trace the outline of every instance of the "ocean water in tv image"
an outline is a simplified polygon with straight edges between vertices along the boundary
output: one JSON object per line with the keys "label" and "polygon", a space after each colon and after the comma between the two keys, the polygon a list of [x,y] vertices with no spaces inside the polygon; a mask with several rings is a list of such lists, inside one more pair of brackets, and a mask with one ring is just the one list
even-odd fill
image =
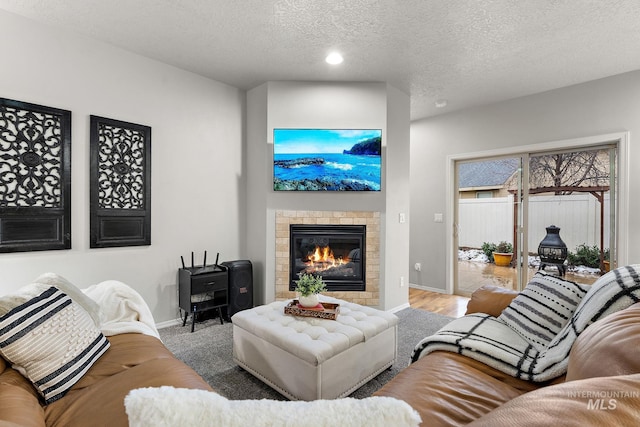
{"label": "ocean water in tv image", "polygon": [[[274,182],[280,182],[282,187],[289,186],[281,189],[314,191],[315,190],[358,191],[379,191],[381,171],[380,156],[371,156],[331,153],[327,154],[323,153],[311,154],[283,154],[274,156]],[[278,166],[281,162],[289,162],[286,167]]]}
{"label": "ocean water in tv image", "polygon": [[381,191],[381,130],[339,130],[317,129],[274,129],[274,190],[279,191]]}

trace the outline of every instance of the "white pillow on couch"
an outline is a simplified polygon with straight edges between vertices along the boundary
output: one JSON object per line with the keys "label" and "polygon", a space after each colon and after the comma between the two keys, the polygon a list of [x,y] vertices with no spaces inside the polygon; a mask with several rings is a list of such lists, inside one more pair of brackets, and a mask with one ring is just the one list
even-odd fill
{"label": "white pillow on couch", "polygon": [[66,393],[110,346],[109,342],[99,330],[90,314],[73,298],[60,288],[42,283],[35,283],[19,289],[16,293],[0,297],[0,353],[14,368],[31,381],[48,404],[63,397]]}
{"label": "white pillow on couch", "polygon": [[102,312],[98,303],[85,294],[83,290],[80,289],[59,274],[49,272],[41,275],[34,281],[37,283],[42,283],[57,287],[67,294],[76,302],[82,306],[92,318],[97,327],[100,328],[103,320],[102,317]]}
{"label": "white pillow on couch", "polygon": [[422,422],[419,414],[404,401],[389,397],[376,396],[363,399],[346,398],[333,400],[301,401],[251,400],[229,400],[216,393],[203,390],[178,388],[164,386],[156,388],[142,388],[131,391],[125,398],[125,405],[130,427],[169,427],[181,425],[240,427],[280,426],[311,427],[343,427],[356,426],[360,427],[417,426]]}
{"label": "white pillow on couch", "polygon": [[526,286],[511,302],[497,319],[514,330],[539,351],[543,351],[571,319],[577,307],[591,287],[587,285],[577,283],[557,276],[551,275],[543,271],[538,271]]}
{"label": "white pillow on couch", "polygon": [[100,306],[80,289],[74,285],[65,278],[55,273],[48,272],[41,275],[30,284],[22,287],[8,295],[0,296],[0,315],[3,315],[16,306],[27,301],[53,286],[65,293],[76,303],[80,305],[91,317],[96,326],[100,329],[102,321],[102,315]]}

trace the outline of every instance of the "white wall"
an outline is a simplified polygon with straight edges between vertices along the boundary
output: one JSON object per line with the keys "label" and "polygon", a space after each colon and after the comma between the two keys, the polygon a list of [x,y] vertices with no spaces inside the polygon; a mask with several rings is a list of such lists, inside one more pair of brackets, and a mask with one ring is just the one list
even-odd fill
{"label": "white wall", "polygon": [[[404,184],[408,183],[408,155],[409,97],[382,83],[269,82],[249,91],[247,97],[247,151],[249,172],[247,185],[248,235],[247,246],[259,274],[254,273],[256,303],[264,303],[275,299],[275,211],[281,209],[302,210],[381,211],[382,246],[387,248],[384,216],[388,208],[390,196],[396,202],[398,207],[406,206],[408,211],[408,191],[392,193],[392,189],[399,189],[398,181],[406,174]],[[382,129],[383,155],[382,192],[274,192],[272,176],[273,128],[365,128]],[[392,273],[408,275],[408,265],[401,251],[387,251],[386,257],[381,259],[381,304],[386,310],[406,303],[408,299],[408,288],[398,289],[386,295],[384,266],[394,265]],[[391,250],[398,244],[392,240]],[[408,219],[405,228],[408,235]],[[398,166],[402,169],[396,172]]]}
{"label": "white wall", "polygon": [[[0,10],[0,37],[3,41],[3,57],[0,69],[0,97],[72,110],[72,250],[0,254],[0,294],[6,294],[47,271],[58,272],[82,288],[109,278],[120,280],[134,287],[150,305],[157,323],[177,318],[177,272],[180,254],[189,259],[192,250],[197,252],[197,261],[202,261],[202,251],[207,250],[211,261],[219,250],[221,260],[237,259],[240,255],[245,217],[242,153],[244,93],[237,89],[113,47],[82,36],[48,27]],[[152,127],[152,246],[89,250],[89,114],[147,125]]]}
{"label": "white wall", "polygon": [[[411,283],[444,291],[446,280],[445,223],[434,223],[434,213],[446,213],[446,199],[447,155],[469,153],[628,131],[630,136],[629,165],[640,163],[640,150],[634,150],[636,135],[640,134],[640,70],[621,75],[486,106],[412,122],[411,127],[411,223],[410,266],[417,262],[422,263],[422,271],[418,273],[411,269]],[[640,220],[630,214],[629,230],[628,263],[640,262],[640,240],[632,237],[640,234]],[[640,176],[630,167],[628,212],[636,212],[640,207],[640,198],[634,196],[640,192]]]}
{"label": "white wall", "polygon": [[[381,291],[385,308],[389,309],[401,306],[408,303],[409,265],[407,261],[409,257],[409,247],[407,243],[410,237],[410,193],[409,189],[410,147],[409,131],[410,103],[407,95],[392,87],[387,84],[387,134],[388,132],[386,167],[386,208],[381,220],[384,237],[384,244],[381,251],[381,274],[383,274]],[[402,212],[405,222],[401,223],[399,218]]]}
{"label": "white wall", "polygon": [[[275,293],[275,272],[267,271],[266,259],[267,240],[275,247],[275,231],[270,229],[268,238],[268,224],[275,221],[275,218],[268,219],[265,214],[267,203],[268,190],[265,189],[269,165],[266,134],[267,122],[268,84],[264,84],[247,92],[246,161],[247,166],[246,207],[246,227],[247,231],[246,240],[247,255],[252,262],[254,286],[254,304],[266,303],[273,300]],[[266,277],[270,275],[271,279],[267,281]]]}

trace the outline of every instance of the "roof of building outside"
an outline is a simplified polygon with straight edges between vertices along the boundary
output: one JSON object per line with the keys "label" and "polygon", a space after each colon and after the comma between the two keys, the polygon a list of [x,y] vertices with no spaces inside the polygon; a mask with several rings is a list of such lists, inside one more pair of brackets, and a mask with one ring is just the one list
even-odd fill
{"label": "roof of building outside", "polygon": [[518,158],[506,158],[501,159],[463,163],[459,163],[459,188],[483,187],[500,186],[504,185],[507,181],[519,167],[520,163]]}

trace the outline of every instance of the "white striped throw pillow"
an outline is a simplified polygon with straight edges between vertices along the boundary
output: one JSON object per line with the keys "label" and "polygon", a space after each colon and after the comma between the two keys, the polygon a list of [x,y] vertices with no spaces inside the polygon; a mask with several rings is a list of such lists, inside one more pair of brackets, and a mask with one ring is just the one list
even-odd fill
{"label": "white striped throw pillow", "polygon": [[540,351],[544,350],[571,318],[577,307],[591,286],[577,283],[539,271],[527,285],[501,314],[498,319],[515,331],[534,347]]}
{"label": "white striped throw pillow", "polygon": [[87,371],[109,347],[109,342],[96,326],[90,315],[66,294],[55,287],[51,287],[40,294],[18,305],[0,317],[0,354],[33,383],[48,404],[61,398]]}

